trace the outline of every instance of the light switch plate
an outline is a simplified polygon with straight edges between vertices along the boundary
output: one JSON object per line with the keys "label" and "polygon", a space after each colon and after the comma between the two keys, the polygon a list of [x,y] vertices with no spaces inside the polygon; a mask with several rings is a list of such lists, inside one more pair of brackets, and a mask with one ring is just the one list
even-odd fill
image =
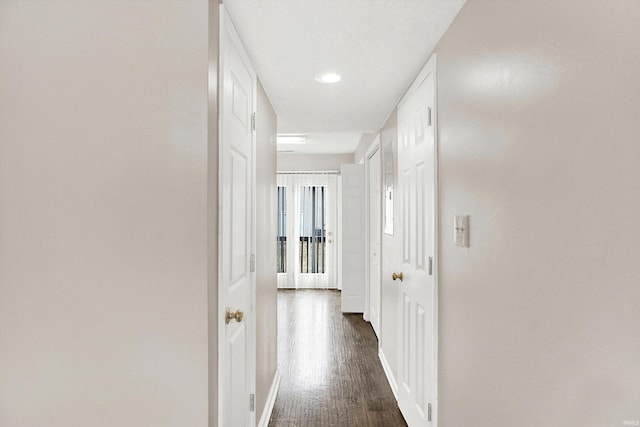
{"label": "light switch plate", "polygon": [[465,247],[469,247],[469,215],[455,215],[454,218],[454,244],[458,246]]}

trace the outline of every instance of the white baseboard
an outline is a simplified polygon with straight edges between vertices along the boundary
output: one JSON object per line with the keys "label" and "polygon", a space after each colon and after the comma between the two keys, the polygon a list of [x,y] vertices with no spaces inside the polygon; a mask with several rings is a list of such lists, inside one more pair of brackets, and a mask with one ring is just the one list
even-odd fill
{"label": "white baseboard", "polygon": [[273,380],[262,414],[258,423],[257,427],[267,427],[273,410],[280,383],[280,374],[278,370],[276,370]]}
{"label": "white baseboard", "polygon": [[393,374],[393,372],[384,354],[381,347],[379,349],[379,358],[381,362],[384,371],[388,380],[390,386],[397,402],[398,399],[397,392],[398,387],[397,382]]}

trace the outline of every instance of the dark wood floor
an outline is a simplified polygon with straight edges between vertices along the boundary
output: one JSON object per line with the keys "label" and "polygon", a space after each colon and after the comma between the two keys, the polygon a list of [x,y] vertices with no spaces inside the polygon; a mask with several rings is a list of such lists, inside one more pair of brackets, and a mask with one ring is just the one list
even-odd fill
{"label": "dark wood floor", "polygon": [[340,311],[340,292],[328,290],[278,290],[278,355],[281,384],[269,426],[305,427],[318,426],[378,426],[382,427],[406,426],[387,381],[377,354],[377,340],[369,324],[363,320],[362,315],[351,314],[343,315]]}

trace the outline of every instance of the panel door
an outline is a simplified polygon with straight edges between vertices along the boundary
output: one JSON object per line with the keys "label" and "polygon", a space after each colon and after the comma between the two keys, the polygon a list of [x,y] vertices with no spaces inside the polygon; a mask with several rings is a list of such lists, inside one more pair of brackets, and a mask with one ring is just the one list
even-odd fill
{"label": "panel door", "polygon": [[[255,418],[250,410],[250,398],[254,394],[255,350],[255,318],[253,305],[255,277],[252,259],[254,244],[254,133],[252,123],[255,101],[256,77],[226,11],[221,6],[221,47],[220,95],[219,174],[220,178],[219,211],[219,251],[220,347],[220,362],[219,424],[225,426],[250,426],[255,424]],[[229,319],[227,311],[234,316]]]}
{"label": "panel door", "polygon": [[435,230],[436,200],[436,163],[435,100],[435,62],[432,58],[401,103],[398,111],[399,181],[402,246],[402,266],[403,280],[399,282],[399,339],[398,402],[400,408],[410,427],[431,425],[435,421],[436,367],[436,291],[434,279],[436,248]]}

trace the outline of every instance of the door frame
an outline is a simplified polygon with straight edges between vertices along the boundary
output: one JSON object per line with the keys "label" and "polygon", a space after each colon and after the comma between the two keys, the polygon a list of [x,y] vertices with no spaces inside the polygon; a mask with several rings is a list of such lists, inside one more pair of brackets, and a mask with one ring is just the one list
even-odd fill
{"label": "door frame", "polygon": [[[222,119],[222,113],[227,107],[224,102],[224,80],[225,52],[228,48],[225,43],[227,35],[234,44],[246,67],[251,72],[253,81],[252,106],[252,113],[255,121],[255,116],[257,101],[257,79],[255,71],[237,31],[230,18],[224,4],[219,4],[219,13],[218,93],[221,94],[218,98],[218,160],[219,164],[218,177],[218,202],[217,207],[219,212],[218,223],[218,318],[217,322],[218,330],[218,425],[224,425],[224,409],[225,397],[229,395],[226,390],[224,381],[225,357],[224,347],[225,343],[225,310],[226,306],[224,286],[220,286],[223,280],[223,274],[225,267],[223,260],[225,231],[222,212],[224,178],[223,169],[226,130]],[[249,341],[247,351],[248,364],[247,381],[251,393],[255,397],[256,387],[256,280],[255,267],[249,271],[250,279],[250,312],[245,318]],[[249,214],[250,220],[250,245],[249,252],[254,257],[253,266],[255,266],[256,231],[256,132],[254,127],[251,138],[251,169],[250,194],[251,206]],[[255,405],[254,410],[249,412],[250,427],[256,426]]]}
{"label": "door frame", "polygon": [[[432,426],[438,427],[439,389],[439,360],[438,356],[439,352],[439,261],[440,254],[439,233],[439,211],[440,207],[439,198],[439,142],[437,76],[437,54],[433,53],[398,103],[398,107],[422,84],[430,73],[433,77],[433,92],[434,102],[432,114],[432,122],[434,129],[434,144],[433,153],[434,157],[433,184],[433,234],[434,238],[433,249],[434,258],[432,267],[434,292],[433,297],[433,334],[434,340],[433,344],[434,376],[433,385],[434,401],[432,407]],[[398,309],[398,338],[401,334],[400,327],[402,323],[402,313]],[[399,291],[397,304],[400,308],[402,295]],[[398,354],[398,364],[400,363],[402,355]],[[398,151],[400,146],[398,141]]]}
{"label": "door frame", "polygon": [[[363,316],[364,320],[371,321],[371,279],[370,275],[371,261],[371,251],[370,242],[371,236],[370,232],[371,218],[371,213],[369,209],[370,203],[370,192],[371,186],[370,177],[371,159],[376,152],[381,156],[381,140],[379,133],[375,138],[366,152],[364,157],[365,173],[365,207],[366,215],[365,222],[367,238],[365,240],[365,280],[366,284],[365,291],[365,306]],[[382,221],[380,221],[379,233],[380,246],[382,243],[382,229],[381,225]],[[380,317],[378,326],[380,329],[382,316],[380,312],[380,308],[381,304],[378,305],[378,313]],[[378,337],[378,345],[380,345],[380,337]],[[380,211],[378,215],[383,215]],[[381,279],[380,286],[379,290],[381,290]],[[380,270],[380,279],[382,274]],[[381,259],[379,253],[379,260]],[[380,298],[377,300],[380,302]]]}

